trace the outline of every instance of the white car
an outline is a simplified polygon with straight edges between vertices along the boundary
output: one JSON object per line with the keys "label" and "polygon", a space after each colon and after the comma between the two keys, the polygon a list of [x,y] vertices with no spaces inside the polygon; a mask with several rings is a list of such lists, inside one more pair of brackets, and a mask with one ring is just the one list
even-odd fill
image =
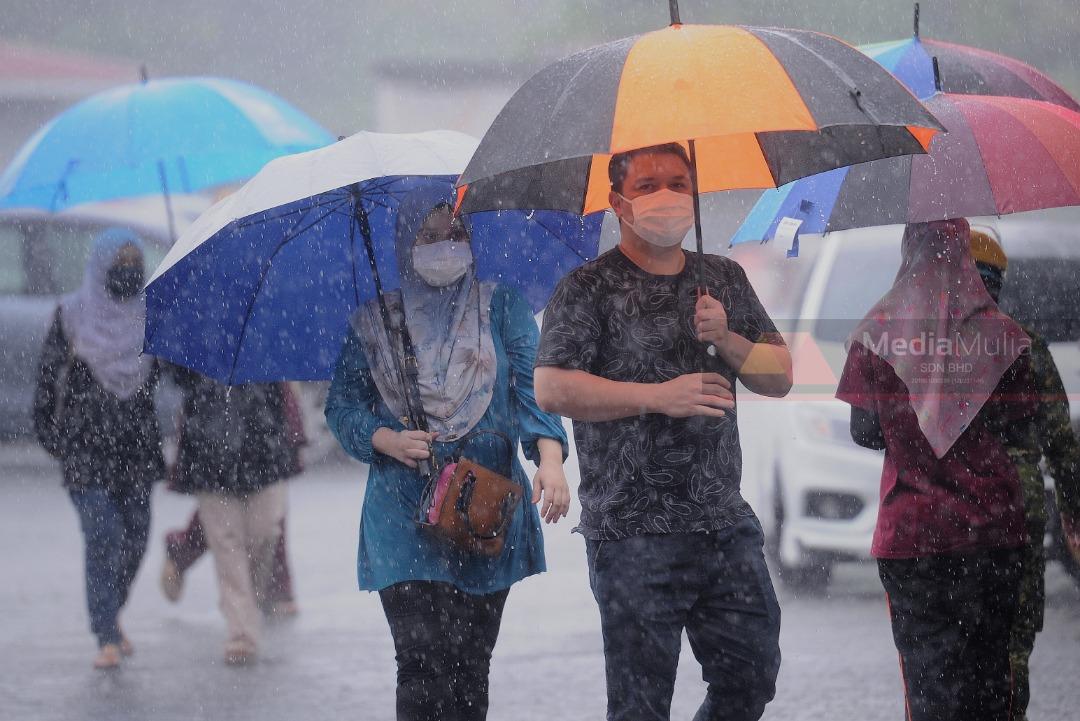
{"label": "white car", "polygon": [[[738,410],[744,458],[743,493],[761,519],[769,548],[781,579],[794,587],[823,589],[836,562],[868,559],[876,520],[883,453],[855,446],[849,431],[849,406],[833,398],[846,355],[845,342],[855,325],[891,285],[899,265],[902,227],[892,226],[801,238],[802,258],[763,262],[752,255],[769,247],[739,247],[735,253],[792,348],[796,384],[787,398],[778,401],[740,392]],[[975,224],[996,229],[1011,260],[1000,304],[1007,313],[1042,334],[1049,343],[1070,398],[1080,390],[1080,233],[1075,210],[971,221]],[[1076,568],[1059,552],[1056,534],[1050,541],[1051,558],[1060,557],[1075,574]],[[1075,431],[1080,403],[1072,402]],[[1056,517],[1051,518],[1050,531],[1056,533]]]}

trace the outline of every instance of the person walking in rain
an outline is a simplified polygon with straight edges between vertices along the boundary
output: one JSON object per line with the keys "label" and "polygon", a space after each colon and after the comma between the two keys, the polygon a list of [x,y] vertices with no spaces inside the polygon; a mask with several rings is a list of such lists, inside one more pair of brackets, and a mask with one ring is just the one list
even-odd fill
{"label": "person walking in rain", "polygon": [[1021,481],[1006,442],[1009,427],[1031,428],[1037,408],[1028,337],[1018,324],[1000,312],[984,285],[969,250],[969,223],[960,219],[908,225],[903,236],[901,265],[893,286],[855,329],[836,397],[851,405],[851,435],[860,446],[885,450],[879,511],[872,547],[888,601],[894,640],[900,656],[908,716],[913,721],[1008,721],[1013,703],[1008,644],[1018,613],[1024,547],[1027,541]]}
{"label": "person walking in rain", "polygon": [[172,488],[180,492],[197,495],[199,516],[215,565],[219,585],[220,605],[228,631],[223,660],[232,666],[255,662],[261,633],[261,611],[274,563],[274,552],[279,540],[287,507],[287,491],[284,480],[295,473],[295,455],[284,420],[285,400],[281,384],[250,384],[228,387],[186,368],[170,365],[168,370],[184,393],[184,418]]}
{"label": "person walking in rain", "polygon": [[779,397],[787,394],[792,382],[790,354],[738,264],[724,257],[704,256],[708,293],[699,298],[692,257],[680,246],[694,219],[688,156],[681,145],[669,144],[613,155],[609,164],[610,203],[620,222],[620,245],[562,279],[546,310],[536,370],[536,392],[541,408],[572,418],[581,468],[581,533],[585,536],[591,586],[600,610],[607,670],[608,719],[668,719],[683,631],[687,633],[709,689],[695,719],[757,720],[773,696],[779,665],[780,611],[764,560],[762,528],[740,493],[741,460],[733,384],[738,378],[753,392]]}
{"label": "person walking in rain", "polygon": [[[383,323],[375,300],[357,310],[335,370],[326,405],[327,424],[348,454],[370,465],[361,520],[358,563],[359,588],[379,593],[397,652],[397,718],[401,720],[479,721],[487,717],[489,666],[509,588],[517,581],[545,570],[540,516],[552,523],[568,513],[570,495],[562,467],[568,447],[559,417],[540,412],[534,399],[532,374],[538,331],[530,308],[519,294],[504,286],[476,279],[467,225],[452,215],[453,192],[442,186],[419,186],[404,197],[398,208],[395,245],[402,288],[386,298],[393,321],[393,341]],[[540,465],[533,481],[532,503],[544,502],[541,514],[527,502],[515,506],[501,555],[494,557],[467,553],[434,537],[415,521],[425,483],[416,470],[419,461],[444,458],[464,439],[466,456],[528,487],[528,480],[516,457],[519,440],[527,458]],[[407,411],[396,360],[404,357],[400,331],[403,321],[416,346],[419,390],[430,433],[405,429],[400,420]],[[497,429],[511,438],[512,453],[497,436],[468,434]]]}
{"label": "person walking in rain", "polygon": [[151,515],[150,507],[151,483],[162,478],[165,468],[153,396],[159,373],[155,361],[141,355],[145,320],[143,244],[139,238],[128,229],[112,228],[94,238],[80,288],[61,299],[42,351],[34,403],[34,427],[43,448],[60,460],[64,483],[78,515],[85,545],[85,584],[91,631],[97,638],[100,651],[92,664],[98,669],[116,668],[134,649],[117,622],[147,547]]}
{"label": "person walking in rain", "polygon": [[[266,438],[247,435],[238,446],[242,464],[266,463],[268,470],[285,478],[297,475],[303,471],[301,447],[306,444],[302,413],[297,396],[288,383],[279,383],[276,389],[265,388],[264,392],[281,395],[282,403],[271,405],[274,416],[274,432]],[[209,421],[215,429],[220,423],[212,415],[226,412],[226,406],[207,401],[207,393],[202,393],[202,401],[198,400],[199,390],[206,380],[180,367],[170,367],[187,396],[184,412],[179,425],[178,461],[170,471],[169,478],[174,489],[189,485],[182,474],[204,471],[201,444],[205,439],[205,431],[193,428],[191,435],[200,440],[196,443],[185,436],[185,427],[189,421],[199,423]],[[204,527],[196,509],[185,527],[172,530],[165,536],[165,556],[161,576],[161,586],[166,599],[177,603],[182,593],[185,574],[209,549]],[[286,521],[283,516],[266,587],[256,596],[263,615],[271,618],[295,616],[298,612],[288,557],[285,529]],[[277,445],[284,442],[290,451],[287,458],[278,452]],[[259,457],[268,443],[275,452],[268,458]],[[279,432],[278,427],[284,428],[284,435]]]}
{"label": "person walking in rain", "polygon": [[[1010,659],[1014,688],[1013,721],[1025,721],[1030,698],[1029,661],[1037,633],[1042,630],[1045,604],[1045,573],[1046,563],[1044,543],[1047,521],[1043,472],[1039,464],[1045,459],[1047,471],[1054,479],[1059,498],[1067,500],[1060,507],[1064,527],[1073,528],[1080,517],[1080,446],[1071,428],[1069,404],[1063,383],[1046,341],[1029,327],[1021,326],[1031,340],[1030,361],[1033,379],[1038,396],[1038,406],[1031,424],[1009,424],[1006,429],[1006,451],[1015,463],[1023,489],[1027,533],[1023,553],[1018,614],[1010,637]],[[986,232],[973,230],[971,234],[971,255],[989,295],[997,304],[1005,279],[1009,260],[997,240]]]}

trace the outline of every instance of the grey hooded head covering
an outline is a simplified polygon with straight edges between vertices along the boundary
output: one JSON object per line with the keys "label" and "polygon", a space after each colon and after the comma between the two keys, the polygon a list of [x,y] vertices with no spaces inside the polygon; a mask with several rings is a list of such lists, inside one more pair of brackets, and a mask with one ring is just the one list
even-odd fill
{"label": "grey hooded head covering", "polygon": [[87,365],[95,379],[105,390],[122,399],[128,399],[144,384],[151,371],[152,360],[142,355],[146,310],[145,293],[141,292],[129,299],[118,300],[109,295],[105,287],[106,275],[125,246],[133,246],[143,253],[143,243],[137,235],[126,228],[115,227],[106,230],[95,237],[86,264],[81,287],[61,299],[61,316],[64,333],[75,355]]}
{"label": "grey hooded head covering", "polygon": [[386,405],[399,419],[406,413],[399,362],[403,355],[399,330],[404,317],[418,360],[420,393],[430,430],[438,434],[440,441],[453,441],[469,432],[485,414],[492,398],[497,370],[497,362],[490,322],[490,308],[494,284],[477,282],[474,265],[456,282],[444,287],[433,287],[423,280],[413,266],[412,251],[418,234],[430,213],[441,206],[453,208],[454,197],[451,190],[441,183],[421,186],[408,193],[399,204],[395,233],[395,248],[400,278],[400,290],[386,295],[394,330],[392,341],[386,333],[376,299],[362,306],[353,316],[352,325],[361,338],[373,378]]}

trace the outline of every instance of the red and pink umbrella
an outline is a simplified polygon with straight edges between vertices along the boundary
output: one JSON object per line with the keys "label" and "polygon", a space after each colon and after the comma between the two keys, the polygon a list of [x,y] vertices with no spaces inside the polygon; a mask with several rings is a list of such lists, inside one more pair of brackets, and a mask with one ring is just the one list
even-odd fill
{"label": "red and pink umbrella", "polygon": [[939,93],[924,103],[949,131],[934,137],[927,155],[880,160],[817,175],[787,186],[772,215],[787,215],[780,206],[797,209],[803,235],[871,226],[931,221],[959,217],[986,216],[1080,205],[1080,113],[1049,102],[1019,98]]}

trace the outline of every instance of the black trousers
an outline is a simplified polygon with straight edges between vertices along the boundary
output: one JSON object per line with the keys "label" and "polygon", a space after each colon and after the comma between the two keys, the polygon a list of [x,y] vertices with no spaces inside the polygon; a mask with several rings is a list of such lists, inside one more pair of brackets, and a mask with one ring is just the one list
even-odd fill
{"label": "black trousers", "polygon": [[483,721],[487,715],[490,659],[497,639],[508,590],[486,595],[466,594],[447,582],[410,581],[396,584],[379,592],[395,644],[397,667],[397,688],[396,705],[398,721]]}
{"label": "black trousers", "polygon": [[959,554],[951,554],[912,559],[879,559],[879,574],[888,597],[894,640],[900,655],[909,721],[1009,721],[1013,712],[1013,693],[1009,654],[1010,635],[1019,606],[1019,587],[1022,570],[1020,549],[1008,549]]}

